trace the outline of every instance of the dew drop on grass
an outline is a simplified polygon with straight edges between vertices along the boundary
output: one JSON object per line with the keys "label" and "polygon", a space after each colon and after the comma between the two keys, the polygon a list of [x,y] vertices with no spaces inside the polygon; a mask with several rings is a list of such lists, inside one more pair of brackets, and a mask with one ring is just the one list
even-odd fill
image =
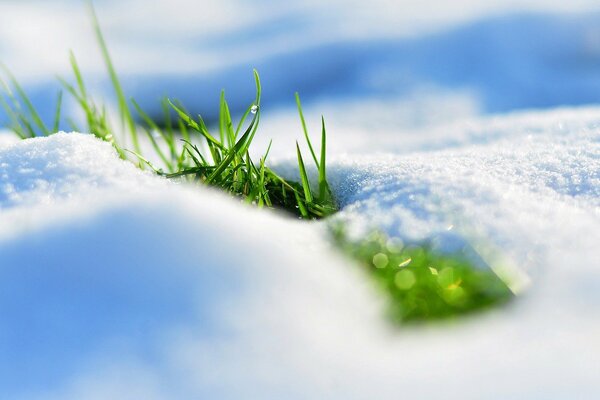
{"label": "dew drop on grass", "polygon": [[378,253],[373,257],[372,261],[373,265],[377,268],[384,268],[388,265],[389,261],[388,257],[386,254],[382,253]]}
{"label": "dew drop on grass", "polygon": [[251,109],[251,113],[253,114],[257,114],[256,113],[258,110],[258,105],[252,105]]}

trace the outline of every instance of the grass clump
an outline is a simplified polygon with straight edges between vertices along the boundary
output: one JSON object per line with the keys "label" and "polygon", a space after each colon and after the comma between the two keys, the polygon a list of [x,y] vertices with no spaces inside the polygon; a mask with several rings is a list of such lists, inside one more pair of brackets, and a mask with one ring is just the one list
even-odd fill
{"label": "grass clump", "polygon": [[[67,122],[73,130],[81,132],[87,131],[99,138],[112,144],[123,159],[132,159],[140,168],[151,167],[157,174],[173,179],[185,179],[217,187],[260,207],[277,208],[291,212],[303,219],[314,219],[326,217],[337,210],[326,178],[326,129],[322,119],[321,150],[318,159],[307,131],[298,93],[296,100],[305,139],[318,173],[318,190],[313,191],[299,145],[296,143],[299,182],[284,179],[266,165],[270,144],[258,162],[254,162],[250,155],[250,148],[258,128],[260,117],[261,86],[258,73],[255,69],[256,98],[234,127],[228,104],[222,91],[219,107],[218,135],[212,135],[200,115],[196,117],[187,112],[183,105],[166,99],[162,100],[164,124],[159,125],[132,99],[128,102],[113,63],[93,8],[90,2],[90,13],[97,40],[118,106],[117,118],[109,113],[104,105],[98,106],[89,94],[74,54],[69,55],[74,82],[60,79],[63,88],[72,98],[84,117],[85,125],[82,129],[72,118],[61,116],[63,90],[59,91],[54,121],[51,127],[46,125],[23,89],[8,69],[3,68],[10,84],[3,83],[4,95],[0,96],[0,102],[10,122],[9,128],[22,139],[49,135],[58,131],[62,121]],[[150,144],[152,156],[142,150],[141,141],[144,137]],[[120,128],[115,130],[110,121],[120,120]],[[159,159],[158,166],[151,162],[151,158]],[[133,148],[127,148],[126,137]]]}
{"label": "grass clump", "polygon": [[373,232],[364,239],[357,241],[350,241],[341,229],[336,229],[334,235],[336,243],[360,262],[390,299],[389,315],[394,322],[413,323],[447,319],[484,310],[507,303],[515,296],[506,283],[499,278],[491,269],[486,269],[476,266],[462,254],[445,254],[434,251],[429,242],[406,244],[398,238],[391,238],[380,232]]}
{"label": "grass clump", "polygon": [[[323,218],[337,210],[326,178],[326,130],[323,122],[321,138],[321,155],[319,160],[314,158],[315,166],[319,173],[318,192],[313,193],[299,145],[295,143],[300,182],[285,180],[266,165],[271,143],[257,164],[251,159],[249,149],[257,130],[260,117],[261,86],[258,73],[254,71],[256,86],[256,100],[246,109],[235,129],[223,91],[220,99],[219,136],[211,134],[200,115],[196,120],[181,107],[169,101],[170,106],[175,110],[180,120],[184,134],[184,152],[186,156],[177,160],[177,168],[161,154],[161,158],[172,172],[166,174],[152,166],[157,172],[170,178],[185,177],[213,186],[242,197],[249,203],[290,211],[305,219]],[[170,148],[174,146],[169,135],[154,124],[145,116],[148,127],[158,130],[160,137],[166,138]],[[205,152],[191,141],[190,133],[196,134],[204,146]],[[303,123],[305,139],[313,155],[313,146]],[[303,121],[302,110],[298,95],[296,94],[300,116]],[[250,114],[252,117],[245,130],[242,129]]]}

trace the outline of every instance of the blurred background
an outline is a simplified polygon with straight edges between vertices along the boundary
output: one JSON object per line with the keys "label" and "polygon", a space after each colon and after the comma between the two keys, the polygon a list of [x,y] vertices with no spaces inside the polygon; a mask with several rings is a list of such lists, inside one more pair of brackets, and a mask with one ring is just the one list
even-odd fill
{"label": "blurred background", "polygon": [[[202,114],[209,123],[217,117],[219,93],[224,88],[233,113],[241,113],[254,99],[253,67],[259,70],[263,85],[263,120],[269,137],[277,136],[293,122],[296,131],[294,92],[299,92],[310,119],[318,129],[318,116],[324,113],[332,130],[351,135],[332,139],[342,150],[358,151],[366,134],[383,135],[408,131],[418,136],[437,126],[475,116],[523,110],[600,103],[600,4],[595,0],[575,0],[567,2],[488,0],[460,0],[452,2],[429,0],[317,1],[231,0],[209,1],[179,0],[146,1],[138,0],[95,0],[94,5],[115,64],[127,93],[155,118],[161,117],[160,98],[178,99],[191,111]],[[93,32],[86,0],[0,0],[0,59],[21,82],[45,117],[51,120],[58,86],[56,76],[70,78],[68,51],[72,49],[93,92],[109,97],[110,85]],[[389,141],[382,140],[381,150],[388,149]],[[356,145],[347,144],[349,136]]]}

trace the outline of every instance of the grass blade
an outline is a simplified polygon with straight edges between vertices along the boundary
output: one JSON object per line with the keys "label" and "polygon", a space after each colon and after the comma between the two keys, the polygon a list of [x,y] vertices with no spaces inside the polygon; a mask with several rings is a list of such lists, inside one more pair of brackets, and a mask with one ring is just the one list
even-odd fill
{"label": "grass blade", "polygon": [[[8,69],[4,65],[0,64],[5,73],[28,111],[34,124],[39,128],[41,132],[44,136],[48,136],[51,133],[42,120],[36,109],[25,92],[16,79]],[[12,96],[9,91],[9,95]]]}
{"label": "grass blade", "polygon": [[327,203],[331,203],[331,194],[329,186],[327,182],[326,171],[326,131],[324,117],[322,117],[322,127],[321,144],[321,148],[320,161],[318,165],[319,177],[319,196],[320,200]]}
{"label": "grass blade", "polygon": [[302,218],[306,219],[310,218],[307,210],[302,200],[299,195],[296,191],[293,191],[296,200],[297,206]]}
{"label": "grass blade", "polygon": [[313,197],[310,188],[308,177],[302,157],[300,149],[298,144],[296,141],[297,154],[299,171],[305,199],[307,203],[313,203]]}
{"label": "grass blade", "polygon": [[207,183],[213,182],[215,178],[225,170],[237,155],[238,156],[245,151],[244,150],[247,146],[251,140],[251,136],[255,131],[253,128],[256,123],[258,114],[256,114],[252,122],[242,137],[238,141],[233,148],[229,150],[226,158],[222,160],[222,161],[215,171],[207,178]]}
{"label": "grass blade", "polygon": [[299,94],[296,91],[295,96],[295,97],[299,114],[304,135],[307,143],[314,162],[318,170],[319,166],[319,162],[317,160],[317,158],[311,143],[308,133],[304,117],[300,100]]}
{"label": "grass blade", "polygon": [[136,101],[132,99],[132,103],[138,113],[146,123],[149,126],[145,130],[146,133],[156,154],[160,157],[164,165],[170,172],[174,172],[174,166],[169,159],[164,153],[157,142],[152,132],[158,132],[161,137],[166,141],[164,133],[162,131],[156,124],[141,108]]}
{"label": "grass blade", "polygon": [[226,137],[229,147],[234,145],[236,138],[233,129],[231,116],[229,108],[227,103],[225,99],[225,91],[221,91],[220,103],[219,124],[219,128],[221,143],[224,143]]}
{"label": "grass blade", "polygon": [[184,111],[169,100],[169,103],[179,116],[188,126],[201,134],[207,140],[220,149],[225,151],[225,148],[222,143],[221,143],[210,134],[203,123],[202,119],[200,119],[200,124],[193,119]]}
{"label": "grass blade", "polygon": [[98,44],[99,44],[103,59],[112,83],[113,88],[117,97],[118,105],[121,117],[122,124],[127,126],[129,129],[133,145],[137,153],[140,153],[140,149],[134,120],[132,116],[123,90],[108,50],[104,37],[100,28],[98,19],[91,1],[88,2],[92,23]]}
{"label": "grass blade", "polygon": [[58,132],[60,125],[61,110],[62,104],[63,92],[61,89],[58,93],[57,98],[57,103],[55,111],[53,128],[52,131],[54,133]]}
{"label": "grass blade", "polygon": [[[10,129],[20,138],[23,139],[27,138],[28,136],[25,132],[23,126],[19,120],[19,117],[16,111],[14,111],[3,95],[0,95],[0,103],[10,121],[11,125]],[[0,80],[5,89],[4,83]]]}

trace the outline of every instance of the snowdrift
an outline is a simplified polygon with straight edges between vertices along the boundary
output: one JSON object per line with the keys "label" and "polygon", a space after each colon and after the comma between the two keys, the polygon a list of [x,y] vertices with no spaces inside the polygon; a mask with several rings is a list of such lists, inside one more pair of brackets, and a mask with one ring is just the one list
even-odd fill
{"label": "snowdrift", "polygon": [[[404,237],[425,238],[445,232],[467,241],[486,243],[518,269],[529,285],[512,306],[450,325],[398,329],[388,326],[382,316],[385,301],[374,291],[361,271],[328,244],[325,223],[303,223],[263,210],[253,209],[210,189],[178,185],[139,170],[118,158],[112,148],[88,135],[73,133],[3,144],[0,149],[0,389],[7,398],[37,399],[312,398],[351,399],[443,396],[456,399],[505,398],[539,399],[594,398],[598,394],[600,259],[600,109],[588,108],[517,114],[445,126],[451,140],[408,154],[399,151],[402,136],[381,137],[389,153],[344,156],[342,147],[333,155],[329,171],[332,187],[343,208],[333,219],[345,221],[359,231],[373,226]],[[280,171],[286,173],[286,161],[279,161]]]}

